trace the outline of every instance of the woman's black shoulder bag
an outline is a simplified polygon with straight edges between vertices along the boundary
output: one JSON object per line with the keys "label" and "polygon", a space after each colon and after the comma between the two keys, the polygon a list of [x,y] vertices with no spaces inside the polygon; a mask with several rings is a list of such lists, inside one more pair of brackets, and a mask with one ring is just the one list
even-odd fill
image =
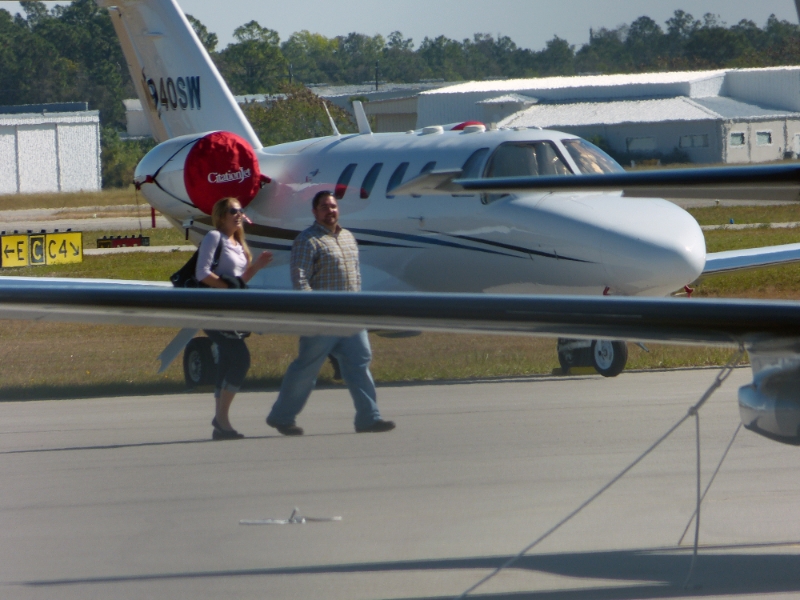
{"label": "woman's black shoulder bag", "polygon": [[[196,279],[195,275],[199,252],[198,248],[184,266],[169,277],[174,287],[194,288],[209,287]],[[218,265],[221,253],[223,241],[221,236],[218,245],[215,251],[214,258],[212,265],[212,272]]]}

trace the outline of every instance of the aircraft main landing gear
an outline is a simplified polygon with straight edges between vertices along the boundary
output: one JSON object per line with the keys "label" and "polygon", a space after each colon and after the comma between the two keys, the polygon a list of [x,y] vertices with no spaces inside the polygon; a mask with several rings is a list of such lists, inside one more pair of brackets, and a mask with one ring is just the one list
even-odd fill
{"label": "aircraft main landing gear", "polygon": [[557,348],[559,362],[563,372],[567,373],[572,367],[592,367],[600,374],[606,377],[614,377],[621,373],[626,364],[628,355],[626,342],[602,340],[579,340],[559,338]]}
{"label": "aircraft main landing gear", "polygon": [[593,340],[591,344],[591,349],[593,365],[597,372],[605,377],[614,377],[620,374],[626,365],[628,354],[626,343],[619,341]]}
{"label": "aircraft main landing gear", "polygon": [[186,384],[189,389],[206,385],[213,385],[216,381],[218,357],[216,345],[207,337],[198,337],[192,339],[184,349],[183,360],[184,376]]}
{"label": "aircraft main landing gear", "polygon": [[568,373],[572,367],[591,366],[590,347],[590,342],[583,340],[575,340],[563,338],[559,338],[557,346],[558,359],[563,373]]}

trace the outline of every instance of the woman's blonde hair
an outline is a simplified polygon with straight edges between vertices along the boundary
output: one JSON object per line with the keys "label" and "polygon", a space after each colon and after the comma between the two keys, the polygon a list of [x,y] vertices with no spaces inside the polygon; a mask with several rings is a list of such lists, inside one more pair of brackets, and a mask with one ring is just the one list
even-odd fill
{"label": "woman's blonde hair", "polygon": [[[212,225],[218,230],[220,225],[234,202],[242,206],[236,198],[228,197],[220,200],[215,203],[212,210]],[[243,225],[236,229],[233,235],[234,239],[241,245],[246,256],[249,265],[252,259],[252,255],[245,240]]]}

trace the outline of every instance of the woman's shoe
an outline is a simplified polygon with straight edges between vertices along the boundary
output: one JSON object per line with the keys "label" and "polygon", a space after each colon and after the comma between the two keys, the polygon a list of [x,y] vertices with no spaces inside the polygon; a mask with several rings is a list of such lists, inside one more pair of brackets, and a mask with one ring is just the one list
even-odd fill
{"label": "woman's shoe", "polygon": [[241,439],[245,437],[244,435],[240,433],[235,430],[224,430],[215,428],[212,433],[212,440],[230,440]]}
{"label": "woman's shoe", "polygon": [[215,417],[212,421],[213,430],[212,435],[212,440],[226,440],[241,439],[245,437],[244,435],[233,429],[228,430],[221,428]]}

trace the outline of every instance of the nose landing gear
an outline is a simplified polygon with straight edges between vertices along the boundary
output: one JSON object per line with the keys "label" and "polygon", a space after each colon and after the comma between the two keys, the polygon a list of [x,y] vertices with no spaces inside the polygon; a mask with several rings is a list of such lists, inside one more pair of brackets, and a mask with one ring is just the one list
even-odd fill
{"label": "nose landing gear", "polygon": [[597,372],[605,377],[614,377],[621,373],[626,364],[628,355],[626,342],[602,340],[579,340],[559,338],[557,348],[559,361],[563,373],[568,373],[572,367],[593,367]]}

